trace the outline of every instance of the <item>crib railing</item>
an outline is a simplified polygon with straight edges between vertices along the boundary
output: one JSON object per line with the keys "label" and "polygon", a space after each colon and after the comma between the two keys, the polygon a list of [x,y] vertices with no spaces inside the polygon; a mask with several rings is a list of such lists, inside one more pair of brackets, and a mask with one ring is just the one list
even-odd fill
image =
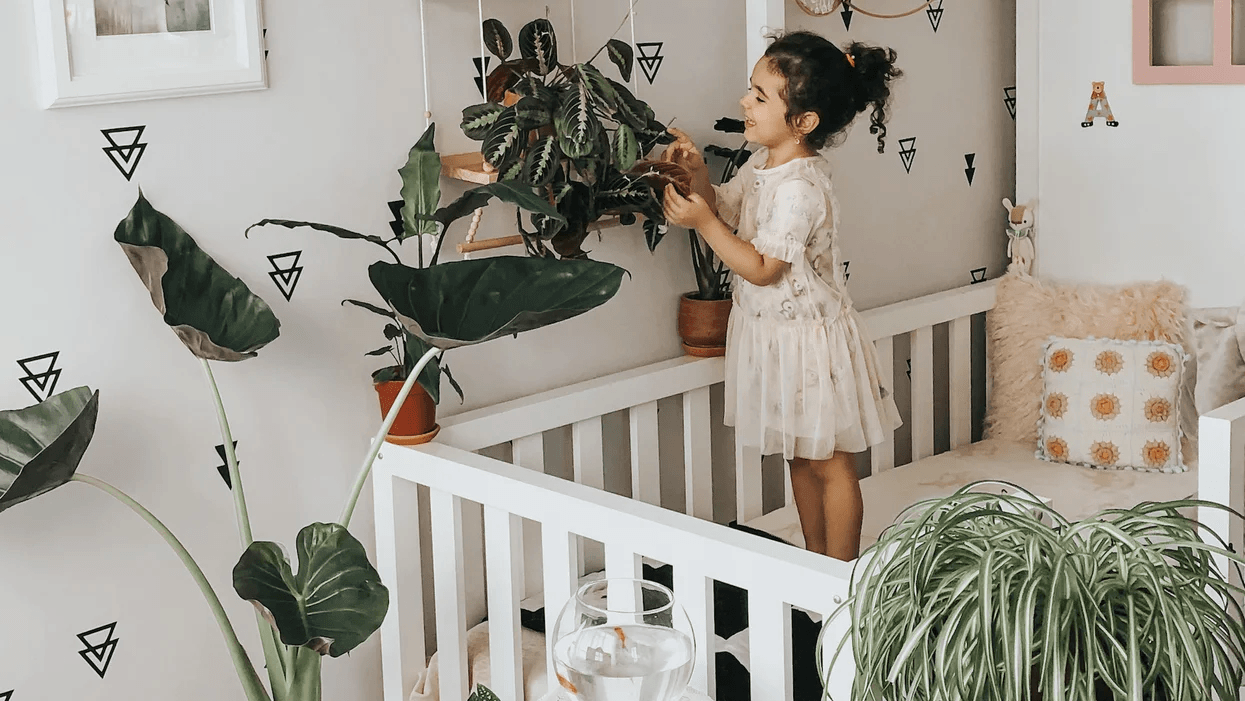
{"label": "crib railing", "polygon": [[[739,586],[756,596],[749,633],[753,658],[753,699],[790,698],[790,605],[821,614],[846,587],[847,565],[789,548],[773,549],[751,537],[706,522],[714,517],[713,464],[733,461],[736,499],[732,516],[741,523],[763,515],[762,457],[756,448],[734,442],[733,455],[713,454],[710,390],[724,380],[723,360],[678,358],[443,419],[437,442],[416,449],[385,446],[376,465],[375,488],[378,569],[392,591],[390,612],[381,631],[386,701],[404,701],[434,646],[440,653],[442,700],[466,699],[465,631],[488,614],[496,691],[519,690],[501,699],[520,699],[518,655],[519,596],[544,590],[547,614],[557,615],[585,561],[585,547],[603,543],[606,572],[638,572],[638,554],[674,565],[684,586],[680,594],[693,617],[711,616],[712,606],[702,612],[701,584],[714,579]],[[912,460],[935,453],[935,372],[947,372],[950,448],[971,440],[972,371],[985,357],[972,343],[971,319],[993,307],[996,283],[988,282],[862,312],[867,332],[874,338],[884,373],[893,368],[895,340],[906,340],[911,359],[910,416]],[[659,448],[658,402],[677,397],[682,405],[683,514],[659,507],[664,466]],[[605,452],[622,446],[606,446],[603,417],[627,411],[631,499],[606,492]],[[573,482],[546,475],[545,435],[571,426]],[[710,637],[704,639],[696,667],[701,689],[713,689]],[[870,452],[874,472],[895,466],[894,439]],[[935,327],[947,323],[946,368],[935,368]],[[431,563],[435,623],[422,587]],[[480,454],[507,447],[511,464]],[[420,536],[430,531],[431,559],[420,552]],[[421,513],[417,487],[427,489],[428,513]],[[426,636],[425,621],[431,622],[436,636]]]}

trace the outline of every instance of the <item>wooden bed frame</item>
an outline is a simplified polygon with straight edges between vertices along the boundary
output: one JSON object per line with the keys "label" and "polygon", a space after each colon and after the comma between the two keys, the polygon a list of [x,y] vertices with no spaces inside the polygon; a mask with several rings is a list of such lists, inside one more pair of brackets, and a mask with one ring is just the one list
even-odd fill
{"label": "wooden bed frame", "polygon": [[[714,696],[713,581],[726,582],[748,591],[752,699],[792,699],[791,607],[827,616],[847,593],[853,565],[727,528],[720,521],[746,522],[762,515],[762,459],[755,449],[736,445],[732,455],[714,455],[710,389],[723,381],[723,359],[678,358],[446,419],[437,442],[416,448],[384,446],[374,474],[378,570],[391,591],[391,608],[381,630],[384,701],[406,701],[436,642],[442,701],[468,698],[466,631],[488,616],[492,689],[505,701],[522,699],[519,601],[536,586],[543,589],[547,630],[572,593],[592,548],[602,543],[607,577],[640,577],[642,556],[674,566],[676,591],[696,630],[697,648],[692,687]],[[935,328],[946,325],[946,364],[936,370],[948,377],[945,410],[951,451],[971,443],[973,430],[973,375],[985,362],[983,343],[973,344],[972,323],[994,305],[995,283],[987,282],[866,311],[862,315],[885,367],[892,367],[894,341],[906,336],[911,354],[911,464],[894,471],[894,441],[871,451],[872,475],[863,481],[867,508],[897,513],[905,504],[885,504],[869,496],[869,480],[896,478],[935,456],[935,400]],[[1217,500],[1231,493],[1231,507],[1244,511],[1245,404],[1243,400],[1201,417],[1197,491]],[[602,417],[627,412],[631,497],[605,491],[606,482],[617,484],[623,475],[607,474],[605,450],[626,451],[606,443]],[[682,398],[681,461],[664,461],[659,448],[658,401]],[[573,480],[545,474],[545,435],[570,426]],[[714,462],[733,461],[736,493],[734,512],[714,521]],[[685,483],[685,500],[678,508],[660,507],[659,483],[672,472]],[[1199,517],[1231,542],[1242,543],[1241,525],[1213,512]],[[841,661],[828,683],[836,698],[848,699],[853,670]],[[826,640],[842,635],[849,623],[842,617]],[[500,445],[510,462],[481,453],[498,453]]]}

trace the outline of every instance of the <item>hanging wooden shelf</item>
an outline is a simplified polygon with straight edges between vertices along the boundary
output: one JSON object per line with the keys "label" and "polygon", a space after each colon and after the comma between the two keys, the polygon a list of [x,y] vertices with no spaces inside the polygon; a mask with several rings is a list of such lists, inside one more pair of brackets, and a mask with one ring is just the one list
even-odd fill
{"label": "hanging wooden shelf", "polygon": [[485,185],[498,181],[498,171],[484,161],[483,153],[477,152],[470,152],[450,155],[442,157],[442,172],[447,177],[477,184]]}

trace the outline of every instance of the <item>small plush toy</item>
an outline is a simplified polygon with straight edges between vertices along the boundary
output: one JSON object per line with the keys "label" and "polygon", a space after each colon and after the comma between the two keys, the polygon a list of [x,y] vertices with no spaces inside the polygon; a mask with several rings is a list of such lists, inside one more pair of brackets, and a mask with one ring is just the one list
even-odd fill
{"label": "small plush toy", "polygon": [[1027,204],[1016,206],[1008,198],[1004,198],[1002,202],[1009,215],[1007,234],[1009,238],[1007,251],[1011,261],[1008,267],[1008,272],[1015,272],[1021,275],[1029,275],[1035,255],[1035,249],[1032,237],[1032,229],[1034,218],[1033,211],[1034,203],[1031,199]]}

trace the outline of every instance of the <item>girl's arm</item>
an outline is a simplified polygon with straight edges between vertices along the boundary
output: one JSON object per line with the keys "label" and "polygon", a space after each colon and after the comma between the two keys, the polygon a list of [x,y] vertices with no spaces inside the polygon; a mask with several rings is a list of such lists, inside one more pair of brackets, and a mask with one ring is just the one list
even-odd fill
{"label": "girl's arm", "polygon": [[665,190],[664,209],[667,220],[675,225],[696,229],[721,260],[733,271],[752,284],[764,287],[778,281],[787,270],[789,263],[779,259],[761,254],[753,245],[735,236],[731,228],[716,215],[702,196],[694,192],[688,199],[680,196],[673,186],[669,185]]}

